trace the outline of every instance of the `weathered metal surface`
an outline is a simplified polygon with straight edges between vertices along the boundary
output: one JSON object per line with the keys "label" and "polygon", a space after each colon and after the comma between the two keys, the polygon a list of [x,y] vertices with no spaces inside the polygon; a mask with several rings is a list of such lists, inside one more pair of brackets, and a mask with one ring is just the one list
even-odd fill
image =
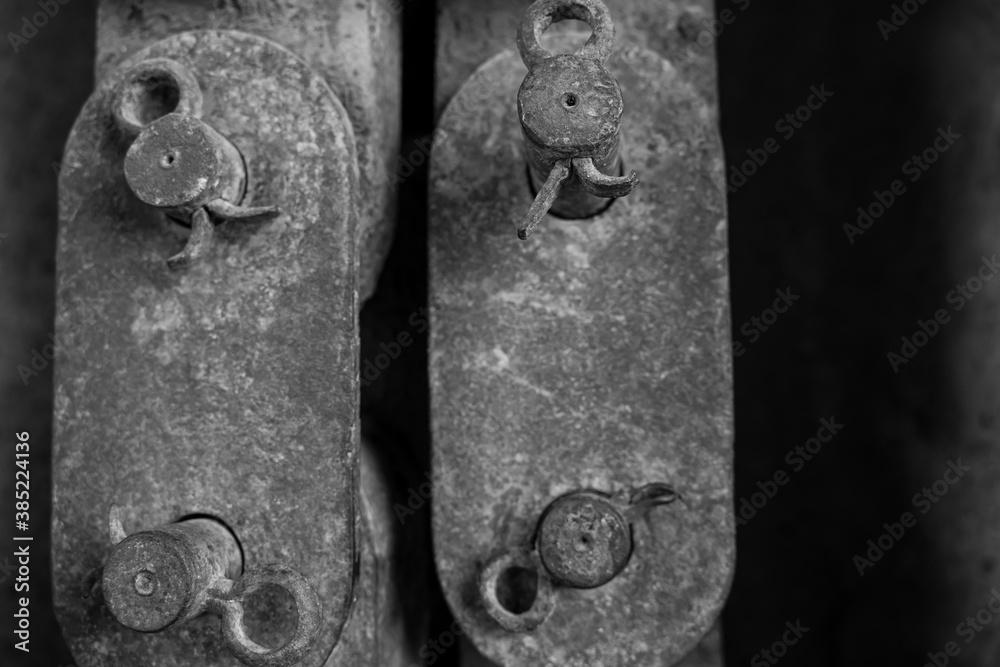
{"label": "weathered metal surface", "polygon": [[134,533],[116,543],[104,566],[101,581],[101,589],[108,609],[120,623],[132,629],[147,632],[156,632],[204,613],[209,595],[208,590],[221,579],[235,580],[243,573],[242,558],[236,538],[220,523],[207,519],[193,519]]}
{"label": "weathered metal surface", "polygon": [[[198,117],[176,113],[168,113],[146,124],[134,139],[124,159],[124,173],[130,189],[141,201],[161,209],[169,216],[191,226],[192,232],[182,251],[167,260],[168,266],[178,268],[190,266],[207,252],[214,238],[214,226],[230,220],[249,220],[277,216],[280,210],[273,206],[241,206],[246,194],[246,161],[235,146]],[[135,76],[148,80],[149,63],[141,62],[126,75],[126,81]]]}
{"label": "weathered metal surface", "polygon": [[[597,214],[609,205],[605,192],[620,196],[627,195],[637,184],[637,176],[633,170],[628,177],[620,177],[619,131],[624,105],[620,87],[604,65],[611,53],[614,39],[614,26],[606,6],[599,0],[539,0],[529,8],[518,30],[517,42],[522,59],[529,70],[517,93],[517,110],[525,140],[526,155],[534,188],[541,191],[518,229],[518,237],[525,240],[549,208],[537,204],[540,198],[547,202],[552,196],[542,185],[553,183],[560,194],[551,204],[551,212],[565,218],[582,218]],[[570,18],[588,21],[594,31],[588,41],[572,55],[555,55],[539,44],[540,35],[551,22]],[[579,163],[580,168],[572,168],[568,179],[557,173],[554,182],[550,173],[558,162],[565,167]]]}
{"label": "weathered metal surface", "polygon": [[[712,0],[603,0],[614,18],[616,47],[638,46],[648,48],[670,60],[681,76],[697,90],[714,113],[717,106],[715,44],[704,46],[696,42],[701,33],[696,26],[716,18]],[[447,104],[489,55],[510,48],[532,0],[438,0],[437,43],[435,66],[435,114],[438,118]],[[565,22],[552,25],[548,32],[573,31],[573,25]],[[481,91],[477,98],[482,104],[495,99],[489,91]],[[630,106],[633,97],[629,94],[625,100]]]}
{"label": "weathered metal surface", "polygon": [[152,206],[161,208],[188,221],[194,211],[219,198],[236,203],[242,199],[245,190],[246,170],[242,156],[232,144],[208,125],[193,116],[170,113],[148,124],[131,145],[124,159],[124,172],[130,188],[139,199]]}
{"label": "weathered metal surface", "polygon": [[128,72],[122,74],[112,105],[112,118],[125,139],[134,139],[151,123],[169,113],[176,113],[201,119],[204,103],[204,99],[196,77],[188,69],[169,59],[150,59],[139,63]]}
{"label": "weathered metal surface", "polygon": [[[529,241],[519,244],[510,233],[532,196],[525,179],[520,128],[512,108],[526,68],[509,50],[491,59],[466,82],[443,113],[431,171],[430,257],[432,320],[431,365],[435,479],[434,538],[438,570],[449,604],[482,654],[503,665],[660,665],[679,661],[712,626],[726,596],[734,564],[731,384],[725,379],[696,394],[686,390],[705,372],[728,377],[729,318],[722,160],[712,105],[671,63],[645,48],[625,47],[607,62],[630,104],[620,143],[626,166],[643,174],[643,187],[586,221],[549,219]],[[511,632],[498,625],[485,611],[477,585],[484,564],[497,553],[529,545],[540,515],[559,496],[589,488],[615,496],[653,484],[670,484],[685,500],[646,511],[633,523],[633,552],[625,569],[605,585],[587,590],[556,586],[554,610],[531,632]]]}
{"label": "weathered metal surface", "polygon": [[359,203],[358,244],[361,260],[359,264],[359,296],[364,302],[373,292],[392,238],[396,211],[396,191],[400,168],[401,96],[401,20],[403,3],[398,0],[200,0],[99,0],[96,71],[98,82],[106,79],[128,56],[172,34],[199,29],[231,29],[262,36],[286,47],[310,65],[330,85],[346,109],[355,133],[359,170],[359,188],[366,194]]}
{"label": "weathered metal surface", "polygon": [[476,593],[484,611],[495,623],[508,632],[525,632],[532,631],[547,620],[557,602],[552,580],[545,574],[537,552],[525,546],[516,545],[500,551],[485,562],[479,574]]}
{"label": "weathered metal surface", "polygon": [[[207,31],[174,36],[137,54],[132,62],[150,58],[173,58],[195,74],[205,98],[204,119],[237,147],[248,163],[248,197],[279,206],[283,214],[273,221],[219,227],[218,242],[198,264],[183,272],[170,271],[162,260],[183,244],[186,230],[133,195],[123,175],[124,149],[110,111],[118,78],[109,75],[84,107],[67,145],[60,181],[55,400],[53,553],[54,603],[65,636],[80,666],[238,665],[220,638],[220,619],[205,614],[159,633],[137,633],[116,623],[99,594],[84,598],[81,583],[107,556],[103,514],[111,501],[125,508],[127,526],[162,526],[191,515],[211,515],[231,527],[240,540],[248,570],[272,561],[298,569],[315,588],[326,612],[319,638],[301,664],[324,665],[348,617],[356,566],[354,492],[356,485],[358,386],[356,204],[358,179],[353,135],[347,113],[326,84],[303,62],[273,42],[236,32]],[[281,616],[257,593],[249,616],[270,618],[250,639],[278,645],[268,626]]]}
{"label": "weathered metal surface", "polygon": [[591,28],[591,34],[575,54],[579,58],[604,64],[612,54],[615,40],[615,27],[607,7],[601,0],[537,0],[524,12],[517,34],[517,47],[526,66],[530,70],[540,65],[553,55],[539,43],[542,33],[548,29],[552,23],[571,19],[584,22]]}
{"label": "weathered metal surface", "polygon": [[538,529],[537,546],[543,566],[554,579],[561,584],[578,588],[593,588],[603,585],[612,579],[625,567],[632,550],[631,529],[621,511],[607,498],[591,492],[571,493],[556,500],[544,513]]}
{"label": "weathered metal surface", "polygon": [[327,667],[410,667],[414,661],[414,642],[419,643],[421,637],[408,637],[405,630],[400,585],[401,578],[417,578],[421,573],[407,566],[411,560],[400,547],[399,522],[392,510],[389,484],[390,472],[378,459],[376,448],[366,437],[362,437],[359,465],[359,491],[357,495],[359,536],[358,548],[359,562],[355,586],[355,599],[350,616],[338,643],[326,664]]}
{"label": "weathered metal surface", "polygon": [[[300,572],[281,564],[266,563],[243,572],[242,555],[236,538],[222,523],[206,518],[189,519],[125,537],[118,508],[113,506],[109,522],[114,546],[101,575],[101,592],[111,614],[126,627],[143,632],[157,632],[210,611],[221,618],[227,648],[245,665],[252,667],[284,667],[297,664],[316,640],[323,618],[322,605],[315,590]],[[277,587],[290,596],[294,606],[295,633],[291,638],[274,648],[264,648],[249,638],[243,626],[246,599],[264,586]]]}
{"label": "weathered metal surface", "polygon": [[[315,642],[323,622],[322,605],[315,590],[304,576],[295,569],[281,563],[265,563],[249,568],[237,581],[219,580],[208,591],[207,610],[221,617],[223,635],[228,649],[246,667],[286,667],[299,664]],[[266,587],[277,588],[291,597],[294,610],[288,610],[295,619],[294,635],[274,647],[265,647],[250,638],[243,622],[251,596]],[[283,620],[277,613],[271,613],[267,619],[273,623]]]}

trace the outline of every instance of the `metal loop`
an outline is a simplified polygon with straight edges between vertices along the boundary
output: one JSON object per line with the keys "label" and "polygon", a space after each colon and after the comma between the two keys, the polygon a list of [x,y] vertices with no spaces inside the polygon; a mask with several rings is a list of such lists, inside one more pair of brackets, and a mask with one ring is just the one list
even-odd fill
{"label": "metal loop", "polygon": [[581,49],[574,55],[595,61],[603,65],[611,55],[615,37],[615,28],[608,9],[601,0],[538,0],[528,8],[518,29],[517,38],[518,48],[523,61],[530,70],[542,61],[555,55],[542,47],[539,41],[541,35],[551,23],[571,19],[579,20],[587,23],[591,28],[593,33]]}
{"label": "metal loop", "polygon": [[[222,616],[223,634],[228,648],[239,661],[251,667],[287,667],[300,662],[318,637],[323,615],[322,604],[316,591],[307,579],[295,569],[276,563],[269,563],[248,570],[227,590],[214,589],[209,592],[211,609]],[[244,607],[243,603],[247,595],[268,584],[276,585],[284,589],[292,595],[297,609],[298,621],[294,637],[287,644],[275,649],[268,649],[257,644],[248,637],[243,626]]]}
{"label": "metal loop", "polygon": [[171,112],[201,118],[203,103],[202,91],[193,73],[179,62],[166,58],[156,58],[140,62],[126,71],[115,90],[112,106],[112,113],[115,124],[127,137],[136,137],[147,124]]}
{"label": "metal loop", "polygon": [[[504,629],[510,632],[524,632],[532,630],[546,620],[555,607],[555,597],[553,583],[541,562],[537,553],[528,549],[515,547],[494,556],[484,567],[479,578],[479,592],[484,608],[488,615]],[[501,578],[510,571],[522,570],[536,575],[534,597],[527,609],[521,610],[508,608],[501,599],[497,589],[504,584]]]}

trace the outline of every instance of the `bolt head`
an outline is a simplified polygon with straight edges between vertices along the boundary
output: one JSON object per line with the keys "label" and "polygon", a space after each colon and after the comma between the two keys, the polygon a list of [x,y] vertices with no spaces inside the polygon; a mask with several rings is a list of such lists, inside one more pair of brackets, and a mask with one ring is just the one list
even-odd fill
{"label": "bolt head", "polygon": [[189,562],[190,556],[185,544],[176,537],[157,531],[146,531],[128,536],[114,548],[104,568],[102,580],[105,600],[110,611],[120,623],[135,630],[147,632],[159,631],[185,618],[193,598],[194,576]]}
{"label": "bolt head", "polygon": [[605,584],[623,570],[628,561],[632,548],[630,527],[621,513],[607,498],[591,492],[578,492],[561,497],[552,503],[542,517],[538,532],[537,545],[542,563],[552,578],[563,585],[579,588],[593,588]]}
{"label": "bolt head", "polygon": [[604,157],[617,145],[623,110],[623,101],[620,86],[610,72],[602,65],[592,60],[569,55],[559,55],[545,60],[529,71],[518,92],[518,112],[524,136],[535,149],[547,153],[550,160],[577,157]]}
{"label": "bolt head", "polygon": [[133,192],[145,203],[162,208],[172,208],[196,206],[213,197],[227,174],[228,167],[224,147],[220,146],[218,134],[203,122],[194,118],[178,114],[168,114],[146,126],[127,152],[124,165],[126,178]]}

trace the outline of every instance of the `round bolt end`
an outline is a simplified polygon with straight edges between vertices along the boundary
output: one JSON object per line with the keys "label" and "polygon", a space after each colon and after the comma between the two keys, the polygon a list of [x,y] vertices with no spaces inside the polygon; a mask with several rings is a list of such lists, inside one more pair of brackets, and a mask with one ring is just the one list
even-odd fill
{"label": "round bolt end", "polygon": [[585,589],[598,587],[608,582],[625,568],[632,550],[632,544],[630,527],[621,513],[608,499],[592,492],[578,492],[559,498],[551,504],[542,517],[538,532],[537,545],[542,564],[554,580],[566,586]]}
{"label": "round bolt end", "polygon": [[156,531],[134,533],[115,546],[105,566],[102,580],[105,599],[110,611],[120,623],[135,630],[146,632],[159,631],[177,622],[184,620],[194,599],[195,575],[188,563],[192,557],[183,541],[167,533]]}
{"label": "round bolt end", "polygon": [[552,583],[538,560],[537,555],[525,549],[515,548],[496,555],[487,562],[480,574],[479,581],[479,593],[487,614],[503,628],[510,632],[524,632],[532,630],[546,620],[554,608],[555,603]]}
{"label": "round bolt end", "polygon": [[517,100],[519,117],[524,135],[531,147],[540,152],[544,162],[566,158],[593,157],[598,160],[610,154],[617,145],[624,105],[620,86],[610,72],[597,62],[568,55],[559,55],[545,60],[529,71],[519,90]]}
{"label": "round bolt end", "polygon": [[145,203],[162,208],[195,208],[222,194],[233,197],[233,193],[220,193],[220,183],[226,182],[234,171],[241,171],[242,165],[230,164],[240,159],[237,152],[232,158],[231,152],[235,151],[221,135],[199,119],[178,114],[169,114],[147,125],[127,152],[124,165],[126,178],[133,192]]}

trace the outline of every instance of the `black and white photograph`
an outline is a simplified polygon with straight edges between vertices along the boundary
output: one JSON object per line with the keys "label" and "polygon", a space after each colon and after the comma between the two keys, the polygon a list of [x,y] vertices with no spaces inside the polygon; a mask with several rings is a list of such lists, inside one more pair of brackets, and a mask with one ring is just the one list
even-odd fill
{"label": "black and white photograph", "polygon": [[4,0],[0,5],[0,666],[21,667],[1000,667],[1000,2],[973,0]]}

